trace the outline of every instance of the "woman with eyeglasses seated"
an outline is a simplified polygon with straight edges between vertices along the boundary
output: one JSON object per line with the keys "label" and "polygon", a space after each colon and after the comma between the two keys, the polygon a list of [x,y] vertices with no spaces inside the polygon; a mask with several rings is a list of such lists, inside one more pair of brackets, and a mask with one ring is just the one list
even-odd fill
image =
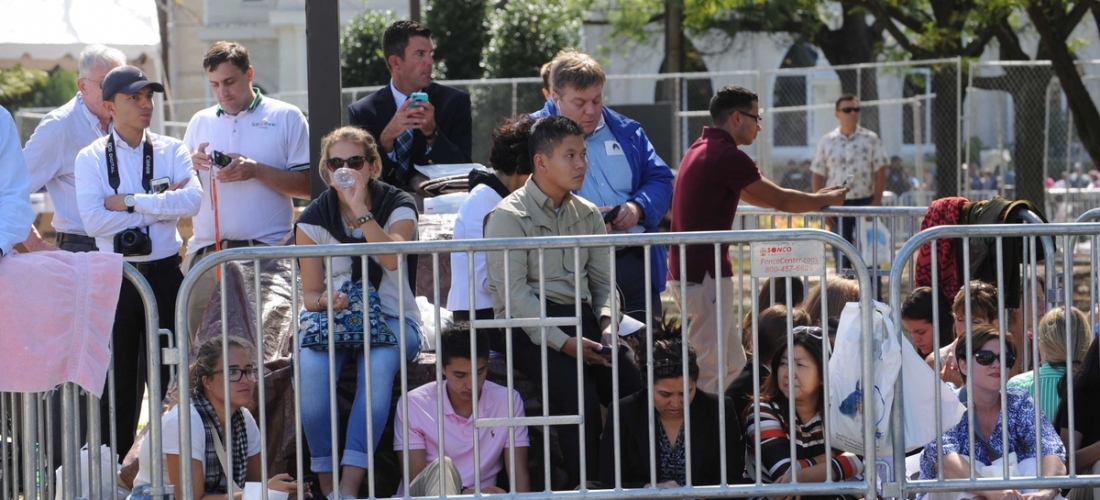
{"label": "woman with eyeglasses seated", "polygon": [[[782,347],[771,360],[771,372],[761,389],[758,418],[753,404],[744,409],[747,478],[755,481],[758,472],[762,483],[792,483],[791,440],[795,443],[797,479],[800,483],[824,482],[829,469],[835,482],[859,476],[863,471],[863,462],[855,454],[824,449],[825,390],[823,386],[824,350],[821,328],[800,326],[792,330],[790,348]],[[762,469],[755,472],[756,451],[759,452]],[[758,427],[761,435],[760,448],[755,450],[756,434]],[[795,422],[789,421],[791,405],[795,408]],[[793,386],[788,383],[788,376],[793,377]]]}
{"label": "woman with eyeglasses seated", "polygon": [[[740,426],[730,398],[716,396],[695,388],[699,373],[695,350],[689,345],[687,366],[683,364],[683,341],[678,337],[655,340],[652,355],[654,382],[652,390],[653,406],[649,404],[647,391],[637,392],[620,400],[618,418],[611,405],[601,438],[599,477],[599,487],[611,488],[615,486],[615,448],[614,425],[618,420],[620,436],[621,481],[624,488],[673,488],[686,485],[686,442],[691,439],[692,484],[697,486],[721,484],[720,436],[719,403],[725,406],[726,482],[734,484],[743,483],[744,451]],[[689,410],[691,435],[687,436],[685,408]],[[656,483],[651,483],[650,465],[655,463]],[[656,439],[654,454],[650,454],[651,433]],[[640,366],[643,384],[647,381],[646,367]],[[649,427],[650,415],[654,416],[654,428]],[[687,376],[687,393],[683,388]]]}
{"label": "woman with eyeglasses seated", "polygon": [[[192,490],[198,500],[226,499],[229,481],[234,483],[235,499],[240,500],[245,482],[261,482],[261,436],[256,421],[246,407],[253,402],[253,393],[261,372],[254,365],[255,355],[250,345],[234,337],[228,337],[228,357],[223,361],[223,343],[221,338],[212,339],[200,347],[190,373],[192,392],[187,408],[190,412]],[[181,406],[177,404],[161,417],[163,452],[163,477],[179,496],[181,491],[179,425],[179,413]],[[139,470],[134,482],[135,488],[129,498],[133,500],[150,499],[149,491],[151,480],[151,435],[147,433],[142,441],[139,453]],[[269,490],[289,493],[294,498],[298,485],[288,474],[282,473],[267,480]],[[224,412],[228,400],[230,413]],[[230,389],[226,394],[226,379]]]}
{"label": "woman with eyeglasses seated", "polygon": [[[997,459],[1006,459],[1013,467],[1011,476],[1034,476],[1040,468],[1044,477],[1065,475],[1065,449],[1057,433],[1045,415],[1040,415],[1039,430],[1040,442],[1036,443],[1036,423],[1034,402],[1027,390],[1008,388],[1002,392],[1002,377],[1016,361],[1015,345],[1009,335],[1004,339],[1006,351],[1002,353],[1000,333],[997,326],[987,324],[972,327],[970,340],[964,335],[957,340],[955,355],[961,377],[973,387],[969,397],[965,385],[957,390],[959,400],[965,404],[969,400],[973,406],[975,428],[969,428],[969,414],[964,414],[957,425],[942,435],[943,449],[937,449],[937,442],[933,441],[926,446],[920,458],[920,480],[937,479],[937,459],[942,456],[944,479],[962,479],[970,477],[970,446],[973,439],[976,477],[1001,477],[1004,473],[1000,462],[990,468]],[[1053,499],[1061,493],[1057,488],[1035,492],[1011,490],[971,491],[959,495],[951,494],[948,498],[982,496],[990,500],[1013,499]],[[1002,419],[1007,421],[1008,450],[1002,448]],[[1006,400],[1007,413],[1001,414],[1002,397]],[[967,343],[972,345],[971,358],[967,357]]]}
{"label": "woman with eyeglasses seated", "polygon": [[[334,315],[348,308],[341,317],[358,313],[360,329],[370,324],[370,373],[366,372],[366,352],[363,345],[335,349],[335,371],[338,375],[345,363],[355,363],[357,375],[355,398],[347,422],[346,443],[339,457],[342,466],[339,485],[332,485],[333,447],[330,414],[329,352],[326,347],[300,350],[302,421],[310,452],[311,470],[317,473],[322,492],[332,499],[355,498],[368,467],[368,450],[376,450],[388,420],[394,379],[403,363],[417,358],[421,342],[421,320],[412,289],[415,279],[416,255],[408,255],[403,264],[395,254],[370,255],[364,267],[361,257],[331,257],[331,269],[325,270],[325,258],[300,258],[303,307],[302,317],[303,333],[310,325],[327,323],[330,304]],[[356,127],[344,126],[322,138],[320,176],[330,187],[308,206],[296,223],[296,243],[300,245],[404,242],[417,240],[417,208],[411,195],[379,180],[381,164],[375,141],[368,133]],[[339,187],[334,180],[335,172],[346,165],[355,181],[351,187]],[[368,436],[366,387],[369,382],[371,390],[370,411],[373,432]],[[374,304],[380,305],[379,326],[367,321]],[[377,298],[368,304],[362,292],[365,285],[377,292]],[[326,292],[326,276],[331,276],[331,298]],[[401,358],[400,344],[403,340],[406,358]],[[404,311],[398,309],[403,295]]]}

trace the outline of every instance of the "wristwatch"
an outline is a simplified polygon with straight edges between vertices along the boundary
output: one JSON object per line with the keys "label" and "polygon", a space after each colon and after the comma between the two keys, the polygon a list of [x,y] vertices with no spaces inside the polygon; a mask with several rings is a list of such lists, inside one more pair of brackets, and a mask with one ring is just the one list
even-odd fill
{"label": "wristwatch", "polygon": [[136,197],[132,194],[127,194],[124,199],[124,204],[126,205],[128,213],[133,213],[136,205]]}

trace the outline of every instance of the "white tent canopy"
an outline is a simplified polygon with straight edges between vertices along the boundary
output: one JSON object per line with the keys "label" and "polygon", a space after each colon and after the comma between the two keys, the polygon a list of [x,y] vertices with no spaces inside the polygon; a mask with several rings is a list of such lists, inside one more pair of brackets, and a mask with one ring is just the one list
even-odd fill
{"label": "white tent canopy", "polygon": [[120,49],[131,60],[144,55],[159,60],[160,32],[155,0],[0,0],[0,60],[16,61],[27,58],[37,60],[57,60],[69,56],[75,59],[86,45],[100,43]]}

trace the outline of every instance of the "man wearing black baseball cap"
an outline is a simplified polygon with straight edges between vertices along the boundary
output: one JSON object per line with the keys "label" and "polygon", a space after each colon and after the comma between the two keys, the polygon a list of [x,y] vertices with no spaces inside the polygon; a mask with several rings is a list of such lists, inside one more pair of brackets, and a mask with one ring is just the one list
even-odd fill
{"label": "man wearing black baseball cap", "polygon": [[[109,133],[86,147],[78,154],[75,164],[77,203],[87,234],[94,238],[99,251],[119,253],[140,271],[154,292],[162,328],[172,329],[177,295],[183,279],[179,266],[182,240],[176,228],[178,218],[196,215],[202,196],[201,187],[191,168],[190,153],[181,141],[147,131],[154,108],[153,93],[165,91],[161,83],[151,82],[137,67],[121,66],[110,71],[102,81],[103,105],[112,120]],[[127,280],[123,280],[112,335],[118,456],[123,458],[132,447],[147,377],[146,350],[161,347],[147,344],[144,305],[135,287]],[[109,444],[110,420],[108,410],[109,397],[104,397],[101,406],[102,437]],[[169,372],[161,367],[161,396],[167,388]]]}

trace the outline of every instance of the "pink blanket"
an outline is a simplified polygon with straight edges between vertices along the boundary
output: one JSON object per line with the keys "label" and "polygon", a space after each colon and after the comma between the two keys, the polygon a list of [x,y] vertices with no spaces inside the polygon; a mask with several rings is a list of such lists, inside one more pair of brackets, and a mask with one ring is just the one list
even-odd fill
{"label": "pink blanket", "polygon": [[102,394],[111,357],[109,346],[122,277],[122,258],[119,254],[98,252],[78,253],[55,251],[4,256],[0,261],[0,384],[0,392],[37,392],[50,390],[65,382],[74,382],[98,397]]}

